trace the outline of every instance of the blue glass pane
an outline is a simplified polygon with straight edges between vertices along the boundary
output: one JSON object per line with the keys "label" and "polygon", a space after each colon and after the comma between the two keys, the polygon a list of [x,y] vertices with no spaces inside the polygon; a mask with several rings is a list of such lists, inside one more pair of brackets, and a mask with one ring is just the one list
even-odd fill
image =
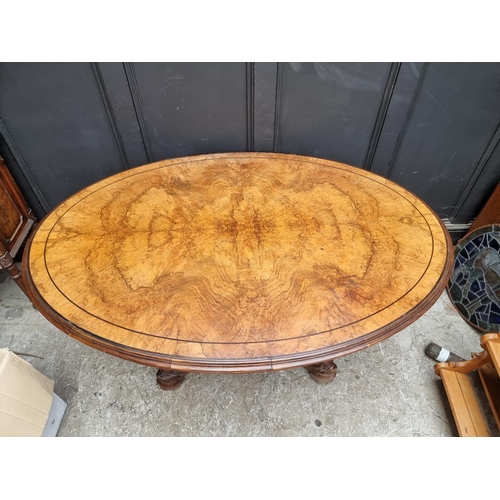
{"label": "blue glass pane", "polygon": [[500,324],[500,315],[492,313],[489,315],[489,319],[487,321],[490,323]]}
{"label": "blue glass pane", "polygon": [[481,289],[478,280],[476,280],[472,282],[470,290],[475,293],[479,292]]}

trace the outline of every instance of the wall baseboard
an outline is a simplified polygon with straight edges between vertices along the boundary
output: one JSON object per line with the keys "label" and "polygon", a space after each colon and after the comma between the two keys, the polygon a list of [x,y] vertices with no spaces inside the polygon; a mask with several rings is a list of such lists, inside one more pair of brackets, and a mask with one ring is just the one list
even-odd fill
{"label": "wall baseboard", "polygon": [[451,223],[448,218],[443,218],[442,221],[445,226],[448,230],[451,236],[453,243],[456,244],[467,232],[472,225],[474,221],[473,220],[468,223],[462,224],[457,224]]}

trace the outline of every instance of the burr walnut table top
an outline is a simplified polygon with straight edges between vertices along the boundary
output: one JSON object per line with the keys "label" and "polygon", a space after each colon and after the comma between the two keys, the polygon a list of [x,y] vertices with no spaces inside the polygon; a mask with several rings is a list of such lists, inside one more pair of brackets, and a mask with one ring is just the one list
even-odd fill
{"label": "burr walnut table top", "polygon": [[56,326],[78,340],[113,355],[166,370],[205,372],[264,371],[319,363],[360,350],[391,336],[418,318],[437,300],[448,282],[452,260],[452,246],[447,231],[432,210],[408,190],[372,173],[336,162],[307,157],[267,153],[230,153],[166,160],[122,172],[80,191],[55,208],[39,225],[26,246],[22,269],[34,304]]}

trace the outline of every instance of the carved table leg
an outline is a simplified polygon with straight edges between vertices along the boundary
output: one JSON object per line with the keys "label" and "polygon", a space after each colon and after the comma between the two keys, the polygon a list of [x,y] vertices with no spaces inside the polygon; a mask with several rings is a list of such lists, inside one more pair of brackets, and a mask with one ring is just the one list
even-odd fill
{"label": "carved table leg", "polygon": [[310,376],[319,384],[328,384],[335,378],[337,367],[333,360],[311,365],[305,367],[309,372]]}
{"label": "carved table leg", "polygon": [[1,251],[0,260],[0,269],[5,269],[10,277],[21,289],[28,297],[30,297],[20,271],[15,264],[13,259],[7,250],[0,241],[0,253]]}
{"label": "carved table leg", "polygon": [[180,386],[184,380],[186,373],[177,371],[165,371],[160,368],[157,372],[157,382],[161,389],[166,390],[172,390]]}

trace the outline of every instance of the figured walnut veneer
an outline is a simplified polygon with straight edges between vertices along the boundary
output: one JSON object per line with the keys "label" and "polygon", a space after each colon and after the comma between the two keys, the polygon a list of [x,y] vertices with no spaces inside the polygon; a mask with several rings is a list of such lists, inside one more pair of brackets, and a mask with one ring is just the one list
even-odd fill
{"label": "figured walnut veneer", "polygon": [[437,300],[448,282],[453,250],[447,231],[431,209],[411,193],[388,180],[357,168],[326,160],[291,155],[258,153],[229,153],[167,160],[125,171],[86,188],[59,205],[40,224],[26,248],[23,269],[34,303],[49,320],[74,338],[108,353],[168,371],[225,372],[263,371],[321,363],[367,347],[386,338],[413,322]]}

